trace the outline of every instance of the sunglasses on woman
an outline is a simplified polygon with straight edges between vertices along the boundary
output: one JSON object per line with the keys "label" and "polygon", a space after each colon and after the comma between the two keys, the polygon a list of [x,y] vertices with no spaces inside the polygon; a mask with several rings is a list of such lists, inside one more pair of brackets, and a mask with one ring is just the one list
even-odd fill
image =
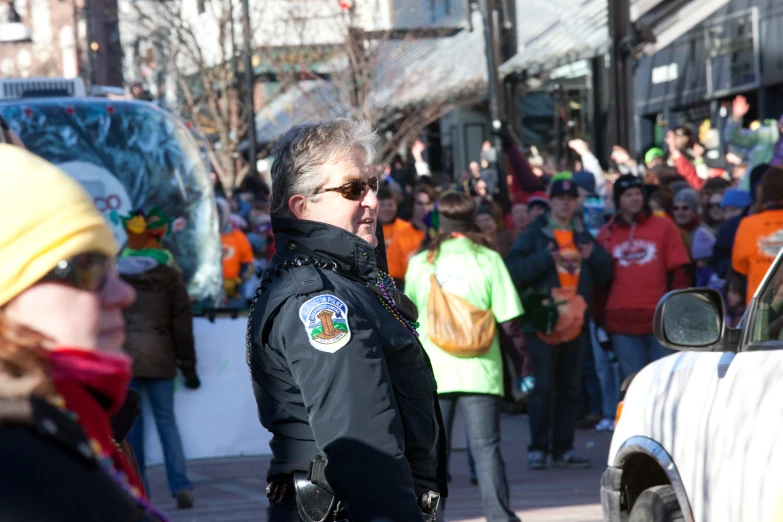
{"label": "sunglasses on woman", "polygon": [[49,273],[42,278],[40,282],[55,282],[65,284],[74,288],[91,292],[100,292],[103,288],[109,275],[114,269],[114,259],[101,254],[94,253],[78,254],[66,260],[61,260]]}
{"label": "sunglasses on woman", "polygon": [[328,192],[339,192],[343,198],[353,201],[357,201],[361,199],[366,195],[368,186],[372,192],[376,195],[379,187],[379,179],[376,177],[371,177],[369,181],[355,180],[348,182],[338,187],[326,188],[316,192],[316,195]]}

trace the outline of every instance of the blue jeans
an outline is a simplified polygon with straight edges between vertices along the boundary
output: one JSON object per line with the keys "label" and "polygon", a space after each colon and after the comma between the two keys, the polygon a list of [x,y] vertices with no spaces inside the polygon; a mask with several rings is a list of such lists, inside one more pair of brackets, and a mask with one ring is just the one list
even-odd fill
{"label": "blue jeans", "polygon": [[[482,499],[483,510],[488,522],[519,522],[519,520],[510,508],[509,491],[505,470],[505,466],[500,449],[500,409],[501,397],[492,395],[466,394],[451,393],[439,395],[439,401],[446,432],[447,448],[450,448],[451,432],[457,404],[459,406],[465,420],[470,449],[475,461],[479,488]],[[439,506],[437,520],[444,520],[445,499],[442,499]]]}
{"label": "blue jeans", "polygon": [[616,361],[611,363],[608,353],[602,349],[595,335],[595,325],[591,320],[590,327],[590,341],[595,362],[595,369],[601,389],[602,401],[602,415],[605,419],[614,420],[616,415],[616,411],[619,400],[619,394],[621,382],[620,378],[619,365]]}
{"label": "blue jeans", "polygon": [[[141,394],[146,390],[162,446],[168,483],[172,496],[182,490],[192,490],[193,486],[186,474],[186,469],[184,453],[174,413],[174,379],[159,379],[133,378],[129,387]],[[145,488],[149,494],[149,488],[145,471],[144,434],[144,427],[143,416],[139,415],[128,435],[128,439],[137,457]]]}
{"label": "blue jeans", "polygon": [[477,480],[475,460],[472,454],[470,449],[470,445],[468,443],[467,449],[467,453],[470,476],[470,480]]}
{"label": "blue jeans", "polygon": [[556,458],[560,458],[564,453],[573,449],[575,425],[580,412],[580,401],[583,363],[582,344],[588,342],[586,332],[572,341],[556,345],[549,345],[535,335],[525,334],[525,340],[534,371],[535,384],[528,400],[528,412],[531,436],[531,442],[528,451],[541,451],[547,454],[551,453]]}
{"label": "blue jeans", "polygon": [[596,361],[593,350],[591,337],[587,337],[581,345],[582,355],[582,402],[581,413],[587,412],[592,415],[602,415],[602,391],[597,373]]}
{"label": "blue jeans", "polygon": [[612,343],[616,354],[620,364],[622,379],[626,378],[630,375],[639,372],[648,364],[676,352],[660,345],[654,335],[638,335],[612,334]]}

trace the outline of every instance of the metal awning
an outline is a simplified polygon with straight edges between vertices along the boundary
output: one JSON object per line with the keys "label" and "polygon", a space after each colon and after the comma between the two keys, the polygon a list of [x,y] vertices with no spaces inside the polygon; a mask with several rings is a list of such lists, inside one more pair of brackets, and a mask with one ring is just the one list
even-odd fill
{"label": "metal awning", "polygon": [[[520,43],[518,53],[499,67],[501,77],[526,71],[530,74],[535,74],[584,59],[592,58],[607,51],[610,47],[607,0],[551,0],[544,5],[541,1],[523,0],[530,6],[522,11],[518,10],[518,30],[525,38],[517,38]],[[531,13],[535,13],[531,23]]]}
{"label": "metal awning", "polygon": [[[518,0],[522,5],[517,20],[519,48],[517,54],[499,67],[501,77],[523,72],[535,74],[580,60],[592,58],[610,50],[611,43],[608,25],[608,0]],[[644,45],[640,50],[648,55],[654,54],[670,44],[717,10],[727,4],[730,0],[691,0],[687,2],[665,2],[661,0],[630,0],[631,18],[638,25],[646,25],[646,18],[655,19],[652,26],[646,27],[657,41]]]}
{"label": "metal awning", "polygon": [[[474,12],[472,19],[472,31],[464,29],[450,37],[401,40],[388,40],[377,42],[372,54],[375,66],[370,102],[374,112],[386,115],[421,105],[442,101],[458,100],[485,93],[487,86],[487,74],[483,26],[480,15]],[[317,80],[301,82],[274,99],[256,115],[257,138],[259,143],[267,143],[275,140],[293,125],[351,115],[347,82],[335,74],[336,81]]]}
{"label": "metal awning", "polygon": [[649,29],[655,41],[644,45],[642,49],[644,54],[650,56],[665,48],[688,31],[702,22],[708,17],[727,4],[730,0],[693,0],[672,13],[668,13],[657,22],[652,24]]}

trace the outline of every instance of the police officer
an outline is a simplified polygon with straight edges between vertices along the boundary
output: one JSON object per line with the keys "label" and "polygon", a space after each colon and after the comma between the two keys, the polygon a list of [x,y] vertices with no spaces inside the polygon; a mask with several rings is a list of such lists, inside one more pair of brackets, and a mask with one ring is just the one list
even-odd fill
{"label": "police officer", "polygon": [[378,202],[375,193],[379,184],[371,166],[376,136],[367,124],[339,118],[330,122],[294,127],[283,136],[273,151],[271,213],[277,253],[264,273],[250,313],[248,328],[248,357],[261,423],[274,435],[270,444],[273,454],[268,475],[269,521],[349,520],[355,522],[386,520],[397,522],[433,521],[439,495],[446,495],[444,438],[434,378],[428,358],[417,339],[415,306],[395,288],[390,278],[378,270],[375,251]]}

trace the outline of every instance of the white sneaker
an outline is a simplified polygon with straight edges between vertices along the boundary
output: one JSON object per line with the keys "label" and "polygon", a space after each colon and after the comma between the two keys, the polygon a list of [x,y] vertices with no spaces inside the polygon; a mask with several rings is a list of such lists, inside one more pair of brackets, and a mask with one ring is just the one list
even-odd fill
{"label": "white sneaker", "polygon": [[596,431],[602,432],[606,431],[607,432],[613,432],[615,422],[612,420],[604,418],[595,426]]}

